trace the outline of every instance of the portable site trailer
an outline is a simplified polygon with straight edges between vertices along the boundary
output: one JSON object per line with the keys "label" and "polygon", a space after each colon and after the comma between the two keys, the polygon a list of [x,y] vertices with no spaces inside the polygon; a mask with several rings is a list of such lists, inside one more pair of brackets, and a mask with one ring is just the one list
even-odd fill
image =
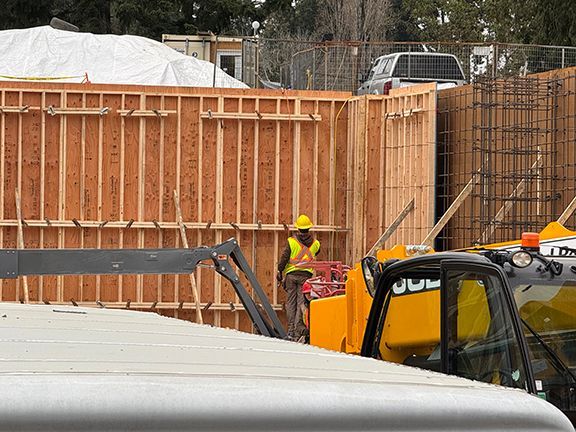
{"label": "portable site trailer", "polygon": [[359,430],[414,431],[418,430],[533,431],[573,431],[572,425],[563,414],[550,404],[525,392],[404,366],[325,350],[278,339],[196,324],[142,312],[42,305],[0,303],[0,430],[257,430]]}

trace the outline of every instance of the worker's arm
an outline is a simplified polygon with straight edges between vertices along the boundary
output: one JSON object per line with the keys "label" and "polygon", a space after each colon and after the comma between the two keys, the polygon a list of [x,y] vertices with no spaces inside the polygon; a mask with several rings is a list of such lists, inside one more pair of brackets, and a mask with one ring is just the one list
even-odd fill
{"label": "worker's arm", "polygon": [[278,263],[278,273],[280,273],[281,274],[284,270],[290,259],[291,251],[289,243],[287,242],[285,247],[281,255],[280,259]]}

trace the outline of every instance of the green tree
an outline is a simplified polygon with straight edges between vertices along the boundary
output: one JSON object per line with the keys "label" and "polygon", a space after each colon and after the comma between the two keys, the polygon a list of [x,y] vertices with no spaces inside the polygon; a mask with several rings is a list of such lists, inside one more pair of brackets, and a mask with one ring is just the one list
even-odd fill
{"label": "green tree", "polygon": [[191,28],[194,28],[199,31],[210,31],[216,34],[243,35],[248,35],[251,31],[251,24],[253,20],[263,21],[262,9],[256,1],[252,0],[184,0],[182,8],[185,23]]}
{"label": "green tree", "polygon": [[405,21],[403,24],[414,31],[416,38],[421,40],[438,41],[483,41],[486,24],[484,13],[484,0],[475,1],[469,0],[404,0],[402,7]]}
{"label": "green tree", "polygon": [[53,1],[49,0],[38,0],[34,1],[24,0],[4,0],[0,12],[0,30],[19,28],[25,28],[43,25],[47,25],[52,17],[52,5]]}
{"label": "green tree", "polygon": [[147,0],[145,3],[140,0],[118,0],[112,2],[111,13],[111,20],[115,27],[116,33],[140,35],[146,37],[161,40],[162,34],[175,33],[181,33],[184,25],[184,19],[181,11],[182,7],[179,1],[169,0]]}
{"label": "green tree", "polygon": [[55,16],[77,26],[83,32],[100,33],[108,33],[112,32],[110,9],[111,5],[110,0],[56,0],[52,2],[51,13]]}
{"label": "green tree", "polygon": [[549,0],[545,1],[533,0],[485,0],[485,6],[488,19],[491,38],[503,42],[513,42],[529,44],[557,45],[572,46],[576,45],[576,3],[572,0]]}

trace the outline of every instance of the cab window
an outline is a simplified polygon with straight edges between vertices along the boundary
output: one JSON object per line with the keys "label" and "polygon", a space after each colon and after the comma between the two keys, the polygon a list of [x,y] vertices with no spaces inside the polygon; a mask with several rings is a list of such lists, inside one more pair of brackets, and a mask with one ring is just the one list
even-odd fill
{"label": "cab window", "polygon": [[376,60],[373,67],[371,69],[367,78],[366,77],[366,81],[371,81],[374,76],[376,71],[377,71],[382,60],[383,59],[376,59]]}
{"label": "cab window", "polygon": [[534,272],[533,268],[515,272],[511,279],[514,284],[514,294],[528,346],[538,395],[563,410],[576,410],[576,347],[573,342],[576,336],[576,280],[572,279],[573,274],[566,271],[562,274],[553,278],[541,276],[542,280],[534,284],[535,276],[530,274],[530,280],[522,281],[523,276],[522,272]]}
{"label": "cab window", "polygon": [[382,59],[379,64],[377,68],[375,74],[377,75],[382,75],[390,63],[392,61],[389,59]]}
{"label": "cab window", "polygon": [[394,59],[389,59],[389,60],[386,64],[383,70],[383,74],[387,76],[390,76],[394,61]]}
{"label": "cab window", "polygon": [[508,302],[505,297],[501,280],[497,275],[469,271],[449,270],[446,277],[446,337],[448,373],[480,381],[520,388],[527,388],[527,379],[523,359]]}
{"label": "cab window", "polygon": [[451,267],[429,265],[421,268],[409,268],[391,277],[383,278],[378,289],[387,293],[380,315],[374,341],[369,343],[373,348],[372,355],[380,359],[447,373],[485,382],[520,388],[528,389],[528,375],[517,321],[512,311],[512,299],[506,283],[496,269],[486,265],[475,265],[483,271],[468,271],[472,264],[449,263]]}

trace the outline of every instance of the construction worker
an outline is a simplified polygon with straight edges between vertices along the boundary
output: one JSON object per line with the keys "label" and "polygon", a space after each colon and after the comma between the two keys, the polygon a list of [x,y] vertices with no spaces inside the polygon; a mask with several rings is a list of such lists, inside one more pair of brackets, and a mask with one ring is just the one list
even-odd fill
{"label": "construction worker", "polygon": [[302,214],[297,219],[294,225],[298,231],[294,236],[287,238],[287,244],[281,256],[278,266],[277,280],[281,283],[283,279],[283,273],[285,277],[283,286],[287,293],[286,307],[288,322],[288,335],[291,340],[299,340],[305,337],[306,331],[302,316],[302,306],[304,302],[302,287],[305,281],[313,275],[313,270],[309,264],[315,259],[320,249],[320,242],[313,237],[309,231],[313,226],[312,222],[308,216]]}

